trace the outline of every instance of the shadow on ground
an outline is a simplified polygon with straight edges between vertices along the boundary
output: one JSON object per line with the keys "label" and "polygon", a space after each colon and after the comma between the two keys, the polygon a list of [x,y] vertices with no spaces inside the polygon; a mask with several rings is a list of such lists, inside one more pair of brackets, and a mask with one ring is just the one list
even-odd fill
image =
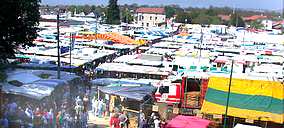
{"label": "shadow on ground", "polygon": [[98,124],[90,123],[88,124],[88,128],[109,128],[109,126],[105,125]]}

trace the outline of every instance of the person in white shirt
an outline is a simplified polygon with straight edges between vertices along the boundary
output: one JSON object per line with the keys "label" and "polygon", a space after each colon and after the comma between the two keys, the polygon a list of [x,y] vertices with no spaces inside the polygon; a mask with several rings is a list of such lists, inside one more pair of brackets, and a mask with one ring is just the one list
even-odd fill
{"label": "person in white shirt", "polygon": [[160,128],[160,122],[161,122],[155,115],[154,118],[154,124],[155,128]]}
{"label": "person in white shirt", "polygon": [[94,112],[95,117],[97,114],[98,102],[96,98],[95,99],[95,95],[92,100],[92,112]]}

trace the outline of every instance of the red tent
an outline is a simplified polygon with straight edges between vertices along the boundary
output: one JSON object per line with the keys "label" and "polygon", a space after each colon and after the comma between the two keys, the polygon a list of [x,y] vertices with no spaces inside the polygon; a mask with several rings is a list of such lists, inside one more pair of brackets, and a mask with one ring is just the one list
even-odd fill
{"label": "red tent", "polygon": [[193,116],[188,116],[178,115],[178,116],[169,121],[167,125],[166,124],[166,128],[207,128],[207,127],[211,121],[197,117]]}

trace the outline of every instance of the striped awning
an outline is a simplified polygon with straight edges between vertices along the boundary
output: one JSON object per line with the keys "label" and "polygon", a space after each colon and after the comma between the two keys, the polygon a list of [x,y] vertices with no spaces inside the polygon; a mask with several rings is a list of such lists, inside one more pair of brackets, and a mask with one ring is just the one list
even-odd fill
{"label": "striped awning", "polygon": [[[273,81],[255,80],[233,79],[232,80],[231,90],[228,108],[228,115],[231,116],[250,119],[255,120],[270,121],[278,123],[284,123],[284,85],[279,82]],[[201,111],[205,113],[216,114],[225,114],[226,103],[228,91],[229,83],[229,78],[213,77],[209,79],[208,88],[204,102]]]}

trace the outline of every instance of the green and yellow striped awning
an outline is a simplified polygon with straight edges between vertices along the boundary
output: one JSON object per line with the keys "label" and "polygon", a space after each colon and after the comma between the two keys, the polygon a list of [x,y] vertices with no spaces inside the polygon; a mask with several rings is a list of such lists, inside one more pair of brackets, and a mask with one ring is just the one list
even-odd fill
{"label": "green and yellow striped awning", "polygon": [[[236,79],[232,79],[231,91],[228,110],[228,115],[236,117],[252,119],[255,120],[270,121],[278,123],[284,123],[284,85],[279,82],[274,81],[252,80]],[[211,77],[209,81],[205,99],[201,110],[203,113],[220,114],[225,114],[227,96],[228,92],[229,82],[229,78]]]}

